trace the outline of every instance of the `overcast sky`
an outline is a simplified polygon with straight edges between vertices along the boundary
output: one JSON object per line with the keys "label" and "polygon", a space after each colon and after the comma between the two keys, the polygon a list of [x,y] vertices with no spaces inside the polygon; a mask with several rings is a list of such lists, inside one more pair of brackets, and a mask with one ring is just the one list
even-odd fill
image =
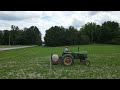
{"label": "overcast sky", "polygon": [[118,21],[116,22],[120,23],[120,11],[0,11],[0,30],[8,29],[9,30],[11,29],[11,25],[15,25],[19,27],[21,29],[23,29],[25,27],[29,28],[31,26],[37,26],[41,32],[42,33],[42,37],[44,37],[45,33],[45,30],[49,29],[52,26],[62,26],[66,28],[70,26],[74,26],[75,28],[80,29],[81,26],[88,22],[94,22],[100,25],[105,21],[111,20],[112,21]]}

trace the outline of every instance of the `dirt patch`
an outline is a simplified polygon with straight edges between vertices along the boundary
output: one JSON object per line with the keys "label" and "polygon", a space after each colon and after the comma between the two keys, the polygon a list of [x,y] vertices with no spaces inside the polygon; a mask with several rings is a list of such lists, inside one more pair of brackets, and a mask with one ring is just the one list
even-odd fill
{"label": "dirt patch", "polygon": [[9,50],[15,49],[24,48],[33,47],[37,45],[32,45],[34,46],[24,46],[18,47],[6,48],[0,48],[0,51]]}

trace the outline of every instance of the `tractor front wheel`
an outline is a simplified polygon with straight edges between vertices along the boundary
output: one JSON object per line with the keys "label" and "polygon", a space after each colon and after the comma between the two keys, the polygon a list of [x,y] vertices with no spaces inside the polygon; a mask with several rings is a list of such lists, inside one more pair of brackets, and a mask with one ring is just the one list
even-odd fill
{"label": "tractor front wheel", "polygon": [[86,65],[90,65],[90,61],[89,60],[85,60],[84,63]]}

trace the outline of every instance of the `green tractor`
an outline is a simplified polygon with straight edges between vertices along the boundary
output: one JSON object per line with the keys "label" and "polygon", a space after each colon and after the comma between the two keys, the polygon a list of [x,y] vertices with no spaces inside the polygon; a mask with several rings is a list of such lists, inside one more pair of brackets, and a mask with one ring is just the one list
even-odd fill
{"label": "green tractor", "polygon": [[70,65],[74,64],[74,60],[76,59],[79,59],[80,61],[81,62],[82,62],[86,65],[90,65],[90,61],[86,58],[88,58],[87,55],[87,51],[79,51],[79,46],[78,48],[78,52],[65,52],[67,53],[63,52],[61,56],[57,56],[57,53],[55,57],[55,54],[52,54],[51,57],[52,64],[59,64],[60,63],[64,65]]}

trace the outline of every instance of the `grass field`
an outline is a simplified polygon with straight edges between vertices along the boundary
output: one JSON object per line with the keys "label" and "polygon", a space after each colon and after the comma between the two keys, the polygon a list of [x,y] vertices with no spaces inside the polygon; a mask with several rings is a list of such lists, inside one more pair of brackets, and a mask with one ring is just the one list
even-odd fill
{"label": "grass field", "polygon": [[[79,60],[76,60],[74,64],[72,66],[56,65],[52,65],[52,69],[50,69],[49,64],[50,57],[51,53],[55,53],[59,55],[63,52],[64,48],[65,47],[39,47],[39,46],[28,48],[19,49],[6,51],[0,51],[0,79],[119,79],[120,77],[120,45],[79,45],[81,51],[85,50],[88,51],[88,58],[91,62],[91,66],[87,66],[82,63],[81,64]],[[72,51],[77,51],[77,47],[79,46],[71,46],[68,48]]]}

